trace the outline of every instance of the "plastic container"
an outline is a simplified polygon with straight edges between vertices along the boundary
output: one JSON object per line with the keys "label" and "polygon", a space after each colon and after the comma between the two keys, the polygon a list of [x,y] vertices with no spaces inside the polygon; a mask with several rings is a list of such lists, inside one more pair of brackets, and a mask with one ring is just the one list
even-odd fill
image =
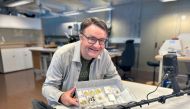
{"label": "plastic container", "polygon": [[86,81],[78,82],[76,85],[76,96],[78,97],[79,103],[79,108],[90,109],[95,109],[112,108],[117,108],[117,106],[122,105],[127,105],[127,103],[128,103],[135,100],[134,96],[132,95],[131,94],[127,88],[124,89],[121,81],[116,79],[106,79],[102,80],[98,80]]}

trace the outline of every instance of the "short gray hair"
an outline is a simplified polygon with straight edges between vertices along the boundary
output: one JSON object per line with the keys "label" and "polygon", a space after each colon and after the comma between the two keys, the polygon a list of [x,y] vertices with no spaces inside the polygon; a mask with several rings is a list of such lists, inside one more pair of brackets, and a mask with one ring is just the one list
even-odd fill
{"label": "short gray hair", "polygon": [[89,26],[93,24],[101,28],[102,29],[108,34],[108,29],[106,23],[102,20],[96,17],[90,17],[92,18],[88,18],[84,19],[85,20],[81,23],[80,32],[81,33],[83,33],[85,29]]}

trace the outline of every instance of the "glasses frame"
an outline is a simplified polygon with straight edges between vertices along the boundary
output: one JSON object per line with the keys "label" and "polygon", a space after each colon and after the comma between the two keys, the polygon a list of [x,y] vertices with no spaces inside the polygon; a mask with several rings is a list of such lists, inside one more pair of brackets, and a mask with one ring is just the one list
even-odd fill
{"label": "glasses frame", "polygon": [[99,45],[105,45],[108,40],[107,38],[105,39],[101,38],[103,39],[99,39],[93,36],[88,37],[88,36],[83,33],[80,34],[85,37],[88,41],[89,44],[95,44],[98,40]]}

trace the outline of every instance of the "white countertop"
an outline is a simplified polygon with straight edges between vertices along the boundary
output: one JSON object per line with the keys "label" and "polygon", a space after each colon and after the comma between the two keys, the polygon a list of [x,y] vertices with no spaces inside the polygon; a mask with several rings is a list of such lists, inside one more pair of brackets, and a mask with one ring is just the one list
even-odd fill
{"label": "white countertop", "polygon": [[30,49],[31,51],[35,51],[48,52],[54,52],[58,49],[56,48],[49,48],[37,47],[31,47]]}

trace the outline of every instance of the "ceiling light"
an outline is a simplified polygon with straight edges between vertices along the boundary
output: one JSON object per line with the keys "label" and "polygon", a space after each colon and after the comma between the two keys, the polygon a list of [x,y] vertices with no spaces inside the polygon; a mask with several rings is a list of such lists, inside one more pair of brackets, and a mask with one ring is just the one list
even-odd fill
{"label": "ceiling light", "polygon": [[185,20],[186,18],[185,14],[184,16],[183,14],[181,17],[182,20]]}
{"label": "ceiling light", "polygon": [[69,12],[65,12],[64,11],[63,16],[70,16],[82,14],[80,12],[76,11],[71,11]]}
{"label": "ceiling light", "polygon": [[14,7],[23,5],[33,2],[33,0],[16,0],[18,1],[14,1],[9,3],[8,2],[6,6],[10,7]]}
{"label": "ceiling light", "polygon": [[167,2],[176,1],[178,0],[159,0],[162,2]]}
{"label": "ceiling light", "polygon": [[85,11],[88,13],[93,13],[98,12],[109,11],[113,9],[114,8],[108,7],[106,8],[90,8],[92,9]]}

